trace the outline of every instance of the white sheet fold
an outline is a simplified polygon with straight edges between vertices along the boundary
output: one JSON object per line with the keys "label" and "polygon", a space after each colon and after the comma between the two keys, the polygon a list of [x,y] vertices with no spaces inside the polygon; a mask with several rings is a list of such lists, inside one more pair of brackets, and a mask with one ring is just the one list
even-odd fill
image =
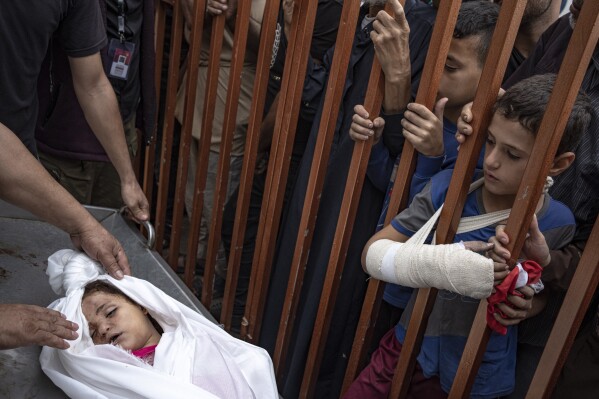
{"label": "white sheet fold", "polygon": [[[70,250],[61,250],[49,257],[47,273],[52,287],[58,294],[66,293],[66,297],[53,302],[49,307],[61,312],[80,326],[78,339],[70,342],[71,347],[65,351],[44,347],[40,356],[42,370],[72,398],[255,398],[278,398],[272,363],[268,353],[263,349],[234,338],[203,316],[170,297],[147,281],[127,276],[122,280],[116,280],[103,273],[101,266],[84,254]],[[119,347],[108,345],[94,345],[89,335],[89,330],[81,309],[81,300],[84,285],[93,280],[105,280],[114,285],[133,300],[146,308],[162,327],[164,332],[156,349],[153,368]]]}

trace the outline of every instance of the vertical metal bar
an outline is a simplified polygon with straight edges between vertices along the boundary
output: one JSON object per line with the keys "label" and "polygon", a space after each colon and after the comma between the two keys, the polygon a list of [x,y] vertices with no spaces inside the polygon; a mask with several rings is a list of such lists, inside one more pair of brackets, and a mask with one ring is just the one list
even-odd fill
{"label": "vertical metal bar", "polygon": [[[330,324],[330,320],[335,304],[341,277],[354,224],[372,145],[372,140],[355,143],[352,158],[332,247],[317,315],[315,322],[299,397],[306,398],[313,397],[322,358]],[[384,77],[377,58],[375,56],[373,63],[364,106],[371,116],[378,115],[382,104]]]}
{"label": "vertical metal bar", "polygon": [[[550,168],[579,89],[599,37],[599,26],[596,22],[599,15],[599,2],[586,2],[581,10],[579,19],[569,44],[564,60],[577,60],[576,64],[568,62],[562,64],[550,99],[532,150],[534,157],[530,157],[506,226],[506,234],[515,238],[509,242],[508,249],[513,257],[509,260],[515,264],[522,247],[548,172]],[[475,319],[449,398],[460,398],[468,395],[486,347],[486,341],[490,333],[486,323],[486,301],[481,301]]]}
{"label": "vertical metal bar", "polygon": [[576,271],[553,328],[526,396],[527,399],[549,398],[552,392],[570,350],[575,337],[595,292],[599,281],[599,219],[595,223],[594,227]]}
{"label": "vertical metal bar", "polygon": [[[185,265],[184,279],[188,287],[192,285],[195,272],[198,243],[204,199],[204,192],[207,176],[209,155],[218,84],[221,54],[225,23],[225,15],[219,15],[212,18],[212,25],[210,51],[210,57],[207,72],[207,83],[202,117],[201,137],[196,165],[196,172],[194,184],[194,195],[192,211],[190,218],[189,240],[187,244],[187,255]],[[202,292],[202,303],[209,309],[213,288],[204,282]],[[204,278],[210,274],[210,267],[206,264]]]}
{"label": "vertical metal bar", "polygon": [[221,321],[228,331],[231,327],[234,300],[237,287],[237,278],[239,271],[246,226],[252,185],[260,135],[260,130],[269,77],[269,68],[272,52],[272,46],[275,36],[276,24],[279,8],[279,0],[266,0],[260,38],[260,45],[253,91],[253,98],[249,120],[243,164],[240,179],[239,193],[227,270],[227,275],[221,317]]}
{"label": "vertical metal bar", "polygon": [[[156,5],[155,14],[155,79],[156,99],[160,99],[160,94],[162,67],[164,52],[164,44],[166,24],[165,4],[160,0]],[[151,142],[146,146],[144,158],[143,189],[149,204],[150,210],[152,207],[152,203],[154,180],[154,169],[156,145],[156,132],[159,127],[155,126]]]}
{"label": "vertical metal bar", "polygon": [[156,238],[156,249],[158,253],[162,252],[165,225],[170,168],[172,151],[174,116],[177,90],[178,88],[179,62],[181,51],[181,45],[183,25],[182,11],[179,1],[175,1],[173,8],[172,31],[170,50],[169,73],[166,96],[165,113],[163,128],[158,190],[155,220]]}
{"label": "vertical metal bar", "polygon": [[184,108],[179,149],[178,165],[176,178],[175,193],[173,201],[173,209],[171,235],[168,262],[174,270],[177,268],[178,262],[183,216],[185,204],[185,189],[189,164],[190,148],[195,110],[199,60],[202,44],[202,39],[205,16],[206,0],[196,0],[194,4],[194,18],[191,33],[189,49],[187,56],[187,75]]}
{"label": "vertical metal bar", "polygon": [[[294,316],[298,303],[304,276],[304,272],[313,235],[315,223],[333,139],[346,80],[347,69],[351,54],[355,29],[360,9],[360,0],[344,2],[335,48],[322,114],[328,116],[321,119],[304,204],[301,220],[298,231],[305,232],[298,235],[291,267],[289,280],[281,317],[278,335],[273,359],[276,373],[279,374],[284,364],[294,322]],[[378,112],[374,109],[372,115]]]}
{"label": "vertical metal bar", "polygon": [[301,0],[298,7],[296,2],[291,30],[291,38],[285,63],[286,67],[281,88],[274,133],[274,137],[278,137],[271,148],[264,199],[262,205],[261,220],[258,230],[257,241],[244,320],[242,322],[242,337],[250,341],[257,338],[260,330],[275,243],[279,225],[283,198],[288,172],[291,151],[294,139],[311,41],[317,6],[317,0]]}
{"label": "vertical metal bar", "polygon": [[234,133],[236,128],[238,101],[240,91],[242,72],[244,64],[252,0],[240,0],[238,4],[232,53],[232,61],[230,69],[224,117],[219,155],[219,162],[214,194],[212,214],[205,267],[204,282],[202,294],[204,303],[210,304],[212,297],[212,288],[217,255],[220,245],[223,210],[227,191],[230,162],[230,155]]}

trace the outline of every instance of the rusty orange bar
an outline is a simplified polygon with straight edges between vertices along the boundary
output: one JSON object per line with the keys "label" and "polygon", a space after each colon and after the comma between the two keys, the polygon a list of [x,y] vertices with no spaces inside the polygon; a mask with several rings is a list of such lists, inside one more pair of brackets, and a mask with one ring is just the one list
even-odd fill
{"label": "rusty orange bar", "polygon": [[338,118],[339,106],[342,100],[348,66],[353,45],[354,34],[360,8],[360,0],[344,2],[330,75],[328,81],[322,114],[328,117],[321,119],[305,198],[301,221],[298,230],[307,234],[298,234],[291,268],[289,280],[281,317],[273,359],[276,373],[280,374],[281,368],[284,364],[294,323],[294,315],[296,311],[302,286],[305,268],[307,261],[317,215],[332,143]]}
{"label": "rusty orange bar", "polygon": [[190,145],[192,136],[193,122],[195,109],[199,59],[201,47],[206,5],[206,0],[196,0],[194,4],[194,18],[191,31],[189,50],[187,56],[187,74],[186,87],[183,117],[179,147],[178,165],[176,178],[175,193],[173,201],[173,208],[171,238],[169,246],[169,253],[168,262],[173,269],[177,269],[184,208],[185,204],[185,188],[189,164]]}
{"label": "rusty orange bar", "polygon": [[242,321],[242,337],[253,342],[259,335],[266,297],[274,249],[279,225],[292,147],[295,135],[304,80],[305,76],[317,6],[317,0],[301,0],[295,6],[291,34],[280,93],[279,103],[273,137],[278,137],[278,140],[273,140],[266,181],[264,198],[262,203],[261,220],[258,230],[256,251],[253,260],[253,265],[244,319]]}
{"label": "rusty orange bar", "polygon": [[260,43],[253,92],[253,96],[245,146],[245,151],[241,173],[237,208],[227,269],[227,275],[221,315],[221,321],[227,331],[231,329],[232,314],[243,245],[248,214],[252,183],[256,162],[262,117],[266,95],[269,76],[269,69],[272,53],[272,43],[274,42],[277,18],[279,9],[279,0],[267,0],[265,5],[260,38]]}
{"label": "rusty orange bar", "polygon": [[221,240],[221,232],[223,212],[227,191],[231,148],[236,125],[238,102],[241,84],[241,79],[245,56],[251,8],[251,0],[240,0],[238,4],[234,36],[234,40],[227,93],[219,157],[219,162],[215,186],[212,215],[205,266],[204,287],[202,294],[206,293],[206,298],[203,297],[203,302],[210,304],[212,297],[212,288],[217,255]]}
{"label": "rusty orange bar", "polygon": [[174,3],[172,23],[172,32],[170,48],[167,88],[160,161],[158,191],[155,220],[156,240],[156,249],[159,253],[162,251],[165,226],[168,190],[173,139],[174,116],[179,73],[179,62],[181,51],[181,45],[183,26],[183,20],[181,7],[178,1]]}
{"label": "rusty orange bar", "polygon": [[[566,62],[562,64],[550,99],[532,150],[535,156],[530,158],[519,188],[506,228],[506,233],[515,239],[510,241],[508,248],[512,257],[510,261],[515,263],[522,248],[537,202],[542,190],[547,174],[552,162],[588,65],[599,38],[599,25],[596,23],[599,15],[599,2],[585,2],[565,55],[565,60],[575,59],[576,63]],[[481,361],[490,332],[485,322],[486,301],[481,301],[450,395],[449,398],[460,398],[468,394]]]}
{"label": "rusty orange bar", "polygon": [[[202,118],[201,136],[198,156],[196,164],[196,172],[194,184],[194,195],[190,223],[189,238],[187,244],[187,255],[185,265],[184,279],[188,287],[192,285],[195,272],[197,252],[201,218],[203,212],[204,192],[207,176],[209,155],[218,84],[218,80],[225,23],[225,14],[213,16],[210,47],[210,57],[207,72],[207,83]],[[204,282],[202,292],[202,301],[205,307],[209,309],[212,293],[212,287]],[[215,271],[206,265],[204,279]]]}

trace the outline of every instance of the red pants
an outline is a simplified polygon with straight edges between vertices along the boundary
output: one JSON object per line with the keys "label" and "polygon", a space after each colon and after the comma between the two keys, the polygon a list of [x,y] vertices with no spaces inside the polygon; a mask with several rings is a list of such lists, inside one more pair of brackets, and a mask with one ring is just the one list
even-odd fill
{"label": "red pants", "polygon": [[[342,398],[347,399],[362,399],[366,398],[371,399],[387,399],[390,392],[394,374],[401,351],[402,346],[395,336],[395,328],[392,328],[381,340],[378,349],[373,353],[370,363],[359,375]],[[420,366],[416,364],[415,370],[411,380],[407,398],[412,399],[446,399],[447,395],[441,388],[440,382],[437,376],[430,378],[425,377]]]}

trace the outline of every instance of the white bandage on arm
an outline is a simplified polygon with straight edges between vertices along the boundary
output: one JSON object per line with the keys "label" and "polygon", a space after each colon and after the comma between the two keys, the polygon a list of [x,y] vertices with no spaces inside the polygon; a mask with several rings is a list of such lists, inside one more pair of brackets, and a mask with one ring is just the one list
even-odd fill
{"label": "white bandage on arm", "polygon": [[462,243],[442,245],[416,245],[409,243],[400,243],[385,239],[375,241],[371,244],[366,255],[366,269],[372,277],[388,282],[414,288],[425,288],[430,287],[448,290],[466,296],[478,299],[486,298],[491,294],[494,280],[494,268],[492,260],[472,251],[465,249]]}

